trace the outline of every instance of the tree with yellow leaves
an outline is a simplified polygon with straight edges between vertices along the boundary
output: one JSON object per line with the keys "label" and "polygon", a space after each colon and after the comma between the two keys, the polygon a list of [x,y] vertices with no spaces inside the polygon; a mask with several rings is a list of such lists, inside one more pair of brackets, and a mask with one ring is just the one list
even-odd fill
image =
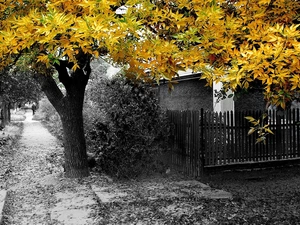
{"label": "tree with yellow leaves", "polygon": [[[154,80],[158,81],[162,78],[172,80],[179,70],[191,69],[196,72],[202,71],[202,78],[207,80],[209,85],[214,81],[223,83],[226,89],[249,88],[257,79],[264,86],[266,99],[284,108],[285,106],[300,89],[299,68],[300,41],[299,20],[300,4],[298,0],[213,0],[207,1],[199,0],[55,0],[8,0],[0,2],[0,68],[16,63],[20,56],[24,55],[29,59],[28,68],[35,71],[37,79],[41,84],[44,91],[60,115],[63,125],[66,175],[70,177],[82,177],[88,175],[84,134],[82,119],[82,108],[85,89],[91,71],[90,60],[104,55],[115,63],[125,67],[127,76],[135,79]],[[60,82],[65,86],[66,94],[61,92],[52,77],[54,69],[58,72]]]}

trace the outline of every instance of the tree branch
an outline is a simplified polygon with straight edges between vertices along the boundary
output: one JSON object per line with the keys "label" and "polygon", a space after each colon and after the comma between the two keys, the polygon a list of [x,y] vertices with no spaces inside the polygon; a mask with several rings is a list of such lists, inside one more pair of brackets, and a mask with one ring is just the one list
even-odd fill
{"label": "tree branch", "polygon": [[64,97],[63,93],[61,91],[57,85],[51,74],[44,74],[36,73],[34,76],[34,78],[41,86],[42,91],[45,93],[51,103],[58,112],[60,112],[62,109],[61,104],[62,106],[62,101]]}
{"label": "tree branch", "polygon": [[91,72],[91,65],[90,67],[91,56],[90,54],[86,54],[81,51],[80,51],[76,58],[78,62],[80,68],[79,70],[81,71],[75,71],[72,75],[73,78],[82,82],[86,85],[88,82]]}
{"label": "tree branch", "polygon": [[57,71],[59,75],[59,81],[64,85],[66,89],[68,89],[70,85],[71,79],[69,75],[68,69],[66,68],[72,68],[72,66],[69,62],[61,59],[59,64],[55,63],[54,66]]}

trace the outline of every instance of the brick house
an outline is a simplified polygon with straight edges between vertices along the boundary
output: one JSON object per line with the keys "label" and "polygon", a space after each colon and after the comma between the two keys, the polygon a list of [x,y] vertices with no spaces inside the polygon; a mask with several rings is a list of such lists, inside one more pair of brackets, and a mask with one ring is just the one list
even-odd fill
{"label": "brick house", "polygon": [[246,93],[240,94],[238,98],[234,102],[232,98],[223,100],[217,104],[214,94],[214,90],[218,90],[221,88],[220,84],[216,84],[212,87],[206,86],[206,80],[200,80],[200,73],[192,73],[186,72],[184,73],[180,73],[179,77],[174,79],[179,83],[174,85],[174,90],[169,91],[168,82],[166,81],[161,81],[157,88],[158,97],[160,105],[165,109],[174,110],[199,110],[202,108],[205,110],[218,112],[227,111],[234,110],[232,111],[255,110],[261,110],[265,108],[265,103],[262,92],[257,90],[252,90]]}

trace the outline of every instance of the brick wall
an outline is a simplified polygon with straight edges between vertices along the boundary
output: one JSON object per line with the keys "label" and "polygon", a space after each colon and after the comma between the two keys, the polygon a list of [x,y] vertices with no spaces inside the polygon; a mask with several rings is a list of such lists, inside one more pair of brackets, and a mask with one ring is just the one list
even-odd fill
{"label": "brick wall", "polygon": [[[168,89],[168,83],[161,83],[157,88],[158,97],[160,104],[164,109],[175,110],[199,110],[202,108],[205,110],[213,111],[213,105],[214,107],[213,98],[213,88],[205,86],[206,82],[205,80],[199,80],[199,76],[186,80],[178,80],[179,83],[174,85],[174,90],[170,92]],[[240,111],[259,110],[263,110],[265,107],[265,103],[263,95],[261,91],[255,90],[251,90],[250,92],[246,92],[240,95],[234,102],[234,107],[236,112]]]}
{"label": "brick wall", "polygon": [[264,110],[265,108],[266,103],[265,103],[263,94],[262,92],[257,90],[258,91],[252,91],[245,93],[241,94],[234,103],[235,105],[235,110],[236,112],[240,111],[257,110]]}
{"label": "brick wall", "polygon": [[211,87],[205,87],[206,82],[203,80],[199,80],[199,76],[198,78],[187,80],[180,80],[179,83],[174,85],[174,91],[169,92],[168,88],[168,84],[160,84],[158,87],[158,96],[160,104],[163,108],[171,110],[200,110],[202,107],[206,110],[213,110],[213,92]]}

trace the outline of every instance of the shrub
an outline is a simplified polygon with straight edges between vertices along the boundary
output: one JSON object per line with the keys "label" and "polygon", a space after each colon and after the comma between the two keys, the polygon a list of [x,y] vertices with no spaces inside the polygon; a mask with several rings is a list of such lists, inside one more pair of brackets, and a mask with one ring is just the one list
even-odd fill
{"label": "shrub", "polygon": [[[134,177],[139,175],[144,172],[150,171],[157,166],[155,159],[167,147],[168,129],[168,125],[166,115],[160,108],[153,88],[140,82],[132,82],[121,76],[116,77],[116,78],[95,84],[89,91],[89,99],[94,107],[97,106],[99,115],[94,115],[95,117],[91,120],[85,122],[93,126],[87,126],[87,142],[90,150],[94,152],[98,158],[98,162],[103,170],[111,175],[124,178]],[[95,93],[93,90],[99,90]]]}

